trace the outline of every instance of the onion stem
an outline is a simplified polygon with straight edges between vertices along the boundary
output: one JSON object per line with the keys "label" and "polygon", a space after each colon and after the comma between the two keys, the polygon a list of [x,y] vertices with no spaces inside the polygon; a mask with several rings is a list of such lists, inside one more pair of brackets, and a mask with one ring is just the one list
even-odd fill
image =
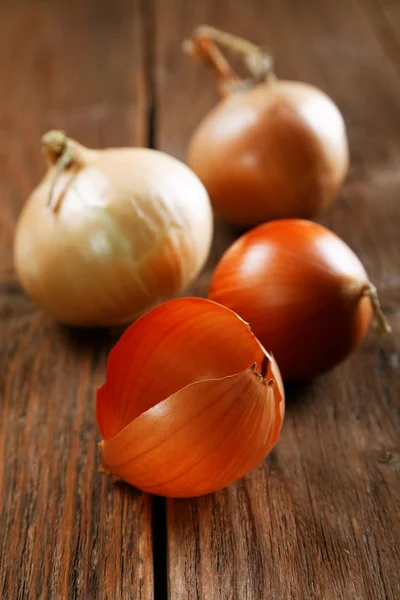
{"label": "onion stem", "polygon": [[41,140],[44,151],[51,163],[54,163],[54,171],[50,186],[49,196],[47,204],[54,212],[57,206],[57,202],[53,203],[54,190],[59,176],[64,170],[70,166],[73,160],[73,150],[69,139],[64,132],[57,130],[51,130],[42,136]]}
{"label": "onion stem", "polygon": [[362,292],[363,296],[368,296],[370,299],[374,315],[374,319],[376,323],[382,332],[387,333],[391,333],[391,327],[388,322],[382,310],[377,290],[373,284],[369,282],[363,289]]}
{"label": "onion stem", "polygon": [[[214,70],[217,76],[225,83],[229,80],[232,82],[239,81],[241,86],[250,87],[262,82],[267,81],[273,76],[273,57],[271,51],[264,47],[256,45],[249,41],[207,25],[202,25],[195,29],[190,40],[186,40],[183,45],[184,50],[196,58],[200,58],[204,62],[210,65]],[[250,79],[240,81],[239,77],[235,73],[217,46],[217,44],[222,48],[229,50],[242,57],[252,76]]]}
{"label": "onion stem", "polygon": [[215,43],[211,39],[196,36],[196,39],[192,39],[184,40],[182,46],[183,50],[193,58],[199,60],[212,67],[217,77],[223,81],[234,80],[238,79],[236,75],[226,59]]}

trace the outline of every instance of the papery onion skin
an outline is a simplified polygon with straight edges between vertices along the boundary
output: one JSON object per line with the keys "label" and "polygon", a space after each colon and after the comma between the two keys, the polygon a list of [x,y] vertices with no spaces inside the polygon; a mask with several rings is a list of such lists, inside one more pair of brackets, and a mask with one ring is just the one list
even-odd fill
{"label": "papery onion skin", "polygon": [[[207,259],[213,232],[212,213],[206,190],[194,173],[178,160],[158,151],[141,148],[117,148],[102,150],[90,150],[69,139],[74,158],[72,163],[55,177],[54,157],[48,149],[49,169],[45,177],[29,198],[18,221],[15,238],[14,257],[16,271],[23,287],[38,305],[62,322],[77,326],[104,326],[126,323],[163,300],[177,294],[195,278]],[[55,181],[53,195],[50,189]]]}
{"label": "papery onion skin", "polygon": [[216,213],[232,224],[242,227],[251,227],[272,219],[292,217],[309,218],[327,209],[337,195],[348,170],[349,158],[348,144],[343,118],[337,107],[327,95],[313,86],[299,82],[271,79],[249,89],[230,91],[199,124],[190,141],[186,162],[200,178],[208,191]]}
{"label": "papery onion skin", "polygon": [[305,380],[328,370],[346,358],[361,342],[369,327],[372,313],[371,302],[368,294],[374,289],[361,262],[350,248],[336,235],[321,225],[303,220],[290,219],[264,224],[248,232],[236,241],[226,252],[216,267],[209,290],[209,298],[231,308],[249,323],[254,333],[263,344],[266,340],[278,363],[284,380]]}
{"label": "papery onion skin", "polygon": [[111,352],[107,368],[107,380],[97,395],[97,420],[104,439],[102,443],[102,469],[147,492],[174,497],[188,497],[206,494],[231,484],[259,464],[268,454],[278,439],[284,415],[284,391],[279,369],[274,358],[265,351],[242,320],[227,308],[201,298],[184,298],[167,302],[149,312],[131,326]]}

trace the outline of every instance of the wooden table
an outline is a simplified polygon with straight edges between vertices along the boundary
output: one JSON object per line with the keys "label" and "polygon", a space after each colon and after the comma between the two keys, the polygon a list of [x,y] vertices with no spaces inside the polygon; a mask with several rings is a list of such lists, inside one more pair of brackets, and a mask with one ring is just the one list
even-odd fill
{"label": "wooden table", "polygon": [[[398,0],[113,0],[0,0],[0,279],[1,337],[0,471],[1,493],[0,548],[0,597],[5,600],[73,599],[270,600],[379,600],[400,598],[399,555],[400,454],[399,450],[400,214],[400,4]],[[274,47],[278,76],[312,82],[332,96],[344,113],[350,137],[352,168],[336,206],[320,220],[341,235],[359,255],[379,289],[385,311],[394,329],[393,336],[382,338],[372,330],[362,347],[345,364],[308,385],[287,387],[287,415],[279,445],[263,465],[229,489],[195,500],[163,500],[114,483],[99,473],[98,434],[94,412],[95,388],[103,381],[107,353],[116,339],[109,331],[76,331],[60,326],[33,306],[20,289],[12,265],[12,240],[15,223],[23,203],[44,172],[39,136],[48,128],[59,127],[89,146],[150,145],[182,158],[192,129],[217,99],[211,74],[182,55],[179,42],[203,21]],[[214,264],[236,235],[228,226],[218,222],[212,258],[190,293],[205,294]]]}

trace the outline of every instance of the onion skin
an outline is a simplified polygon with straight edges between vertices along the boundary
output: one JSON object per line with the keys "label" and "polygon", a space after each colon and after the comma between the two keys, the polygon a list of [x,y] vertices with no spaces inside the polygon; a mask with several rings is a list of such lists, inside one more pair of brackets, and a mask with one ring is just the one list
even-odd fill
{"label": "onion skin", "polygon": [[298,82],[270,79],[251,88],[229,92],[198,126],[191,139],[187,156],[187,163],[200,178],[208,191],[215,211],[227,221],[239,227],[251,227],[272,219],[292,217],[309,218],[327,209],[337,195],[348,170],[349,154],[344,121],[337,107],[328,96],[313,86]]}
{"label": "onion skin", "polygon": [[265,351],[242,320],[226,308],[201,298],[183,298],[163,303],[132,324],[109,355],[106,382],[97,394],[97,419],[102,437],[102,469],[108,473],[148,492],[173,497],[188,497],[206,494],[231,484],[259,464],[268,454],[278,439],[284,415],[284,391],[279,369],[273,357]]}
{"label": "onion skin", "polygon": [[262,225],[245,234],[228,249],[217,266],[209,289],[209,298],[232,309],[249,323],[254,333],[263,344],[266,340],[278,363],[284,380],[305,380],[329,370],[348,356],[362,341],[370,325],[372,313],[371,300],[368,295],[373,288],[361,263],[352,250],[337,236],[327,229],[315,223],[295,219],[278,221]]}
{"label": "onion skin", "polygon": [[[48,150],[49,169],[43,180],[33,192],[25,206],[17,224],[14,248],[15,267],[22,285],[28,294],[39,306],[62,322],[76,326],[106,326],[126,323],[156,304],[180,292],[196,277],[208,257],[213,228],[211,207],[205,188],[190,169],[174,158],[155,150],[136,148],[90,150],[69,139],[74,157],[72,163],[59,173],[52,193],[57,158]],[[50,195],[53,202],[48,206]]]}

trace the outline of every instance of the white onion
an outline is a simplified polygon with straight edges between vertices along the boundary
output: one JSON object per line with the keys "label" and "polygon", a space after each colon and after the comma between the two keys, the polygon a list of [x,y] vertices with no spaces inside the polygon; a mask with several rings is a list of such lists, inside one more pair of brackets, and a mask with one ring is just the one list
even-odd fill
{"label": "white onion", "polygon": [[140,148],[89,150],[56,130],[43,136],[44,149],[49,163],[49,169],[43,180],[30,196],[19,219],[15,239],[15,266],[22,286],[38,305],[64,323],[79,326],[102,326],[126,323],[161,301],[182,291],[197,275],[207,259],[212,237],[212,213],[207,192],[197,176],[181,162],[161,152]]}

